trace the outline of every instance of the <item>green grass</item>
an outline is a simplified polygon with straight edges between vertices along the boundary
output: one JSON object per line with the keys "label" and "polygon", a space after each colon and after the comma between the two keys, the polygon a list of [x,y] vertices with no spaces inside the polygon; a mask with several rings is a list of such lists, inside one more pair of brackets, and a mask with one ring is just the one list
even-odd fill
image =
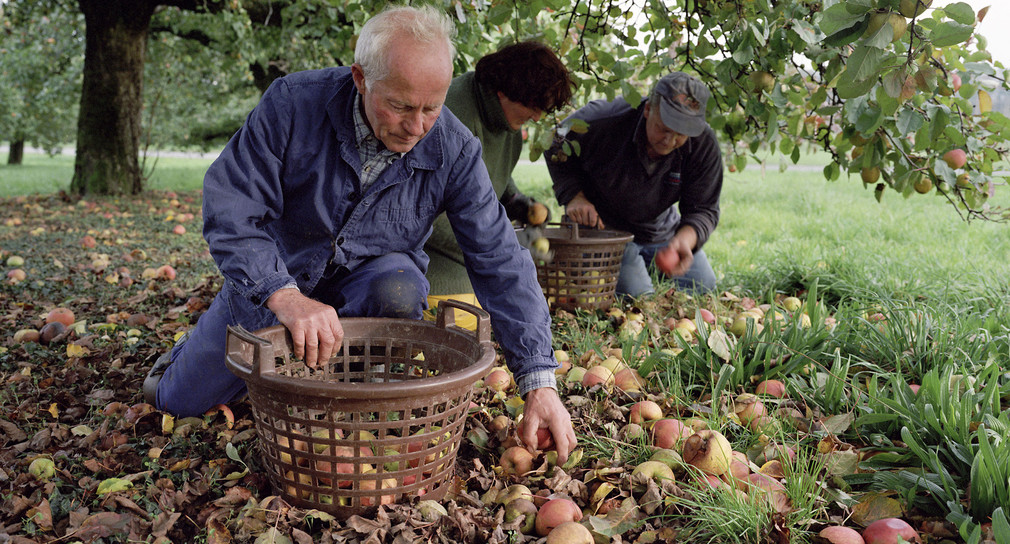
{"label": "green grass", "polygon": [[[720,280],[720,289],[737,288],[755,297],[770,291],[791,292],[821,277],[841,296],[863,293],[902,298],[925,292],[972,291],[980,294],[1003,284],[1009,270],[1005,249],[1009,226],[981,221],[964,222],[947,200],[933,193],[907,199],[889,190],[880,204],[855,176],[828,183],[818,171],[796,170],[781,172],[775,167],[725,175],[721,222],[705,248]],[[73,157],[26,154],[25,164],[18,166],[0,165],[0,197],[67,190],[73,171]],[[145,188],[182,191],[198,189],[211,159],[165,157],[157,159]],[[520,163],[514,176],[520,189],[549,204],[555,221],[563,212],[554,199],[547,170],[542,160],[536,163]],[[1010,193],[1001,186],[993,204],[1010,207]],[[809,166],[828,157],[819,152],[800,161]],[[771,157],[768,163],[776,165],[779,157]]]}
{"label": "green grass", "polygon": [[[74,169],[74,157],[69,155],[61,155],[53,157],[26,152],[23,165],[0,164],[0,198],[32,194],[47,194],[69,189]],[[145,171],[150,178],[145,184],[146,189],[185,191],[201,188],[204,174],[211,163],[212,159],[192,158],[164,157],[159,158],[151,157],[145,166]]]}
{"label": "green grass", "polygon": [[[893,191],[885,192],[881,203],[877,203],[871,190],[865,189],[857,176],[828,183],[818,171],[785,171],[769,168],[726,174],[721,203],[721,221],[705,248],[723,289],[738,287],[752,295],[763,295],[769,289],[788,293],[818,277],[830,277],[830,282],[842,291],[902,297],[915,293],[970,289],[980,293],[1004,282],[1009,269],[1005,247],[1010,225],[975,220],[968,223],[959,216],[955,208],[935,192],[906,198]],[[541,163],[518,165],[515,175],[519,188],[552,205],[552,217],[559,218],[561,211],[554,200],[546,167]],[[1010,206],[1010,195],[1005,187],[999,187],[993,205]]]}

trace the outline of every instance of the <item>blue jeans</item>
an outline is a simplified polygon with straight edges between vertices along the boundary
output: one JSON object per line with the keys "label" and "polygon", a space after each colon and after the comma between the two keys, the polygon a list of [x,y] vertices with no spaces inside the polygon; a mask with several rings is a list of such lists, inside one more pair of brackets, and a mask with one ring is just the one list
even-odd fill
{"label": "blue jeans", "polygon": [[[227,403],[246,394],[245,382],[230,371],[225,364],[227,326],[238,324],[251,332],[278,324],[276,317],[267,307],[253,305],[226,283],[211,305],[185,339],[175,345],[170,356],[172,361],[158,385],[156,407],[181,417],[199,415],[218,404]],[[373,258],[351,272],[322,280],[308,296],[334,307],[340,317],[391,317],[420,319],[426,304],[428,284],[423,275],[410,258],[400,252]]]}
{"label": "blue jeans", "polygon": [[703,250],[696,251],[691,266],[684,275],[675,277],[667,276],[655,268],[654,258],[657,251],[667,246],[666,243],[639,245],[632,241],[627,244],[624,252],[616,290],[617,295],[635,297],[654,293],[651,274],[654,272],[674,281],[677,289],[695,294],[703,294],[715,290],[716,286],[715,274]]}

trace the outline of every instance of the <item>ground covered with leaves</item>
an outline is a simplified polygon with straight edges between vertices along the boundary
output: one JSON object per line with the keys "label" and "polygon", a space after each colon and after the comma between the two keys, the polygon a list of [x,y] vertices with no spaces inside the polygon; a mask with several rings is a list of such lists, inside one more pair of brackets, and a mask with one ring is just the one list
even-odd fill
{"label": "ground covered with leaves", "polygon": [[[501,461],[502,452],[516,444],[516,422],[523,404],[508,385],[501,392],[478,382],[459,449],[452,491],[440,502],[413,497],[341,520],[319,509],[291,506],[267,477],[248,401],[212,410],[202,417],[174,419],[144,403],[140,385],[152,363],[207,309],[221,282],[200,234],[200,194],[148,193],[136,199],[78,200],[61,194],[0,200],[0,253],[5,273],[0,293],[0,542],[541,542],[545,539],[502,503],[514,492],[540,507],[550,499],[571,499],[597,542],[816,542],[818,530],[838,524],[860,529],[881,518],[904,518],[925,542],[962,541],[957,522],[975,518],[979,536],[992,538],[994,528],[967,495],[974,452],[961,449],[962,461],[929,463],[929,447],[960,431],[953,422],[929,436],[921,402],[937,406],[947,397],[977,394],[989,407],[992,419],[976,407],[964,412],[964,433],[998,427],[1006,391],[1004,342],[948,331],[941,340],[920,308],[827,308],[814,292],[779,294],[761,302],[729,291],[701,301],[670,291],[611,312],[555,313],[555,346],[577,371],[559,373],[559,392],[572,413],[581,444],[567,465],[557,467],[549,453],[538,452],[529,469],[517,475]],[[704,428],[721,431],[736,451],[736,472],[711,479],[684,459],[699,453],[684,446],[686,437]],[[636,403],[654,401],[665,420],[677,420],[689,428],[663,449],[675,452],[669,459],[657,456],[655,418],[636,416]],[[616,369],[630,365],[637,379],[593,385],[578,375],[605,362]],[[952,343],[981,366],[945,371],[934,359]],[[635,468],[661,458],[673,478]],[[67,326],[46,323],[56,307],[73,312]],[[989,390],[962,379],[967,371],[991,379]],[[777,395],[757,385],[772,378],[786,387]]]}

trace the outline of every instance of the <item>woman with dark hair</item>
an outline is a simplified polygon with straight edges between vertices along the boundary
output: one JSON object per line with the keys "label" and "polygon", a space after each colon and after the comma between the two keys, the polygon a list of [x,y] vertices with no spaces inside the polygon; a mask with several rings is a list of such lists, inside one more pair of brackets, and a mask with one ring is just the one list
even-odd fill
{"label": "woman with dark hair", "polygon": [[[543,114],[558,110],[570,100],[574,85],[568,70],[552,49],[539,42],[525,41],[505,47],[480,59],[473,70],[453,79],[444,104],[481,142],[483,161],[487,168],[494,188],[510,219],[521,224],[527,224],[530,208],[536,201],[518,191],[512,175],[523,148],[521,128],[525,122],[539,120]],[[462,254],[444,214],[435,220],[432,236],[424,247],[431,260],[427,273],[432,295],[455,295],[473,292],[463,261]]]}

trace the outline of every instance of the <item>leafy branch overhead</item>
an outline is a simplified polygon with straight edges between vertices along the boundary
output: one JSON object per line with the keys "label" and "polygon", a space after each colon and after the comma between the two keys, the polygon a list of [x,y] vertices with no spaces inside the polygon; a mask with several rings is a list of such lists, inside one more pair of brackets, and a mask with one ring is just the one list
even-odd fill
{"label": "leafy branch overhead", "polygon": [[[637,104],[657,75],[673,69],[693,72],[707,82],[714,97],[709,106],[709,121],[726,143],[731,171],[744,168],[759,150],[773,150],[798,161],[804,144],[831,152],[834,161],[823,169],[826,179],[837,180],[844,174],[858,174],[879,200],[889,187],[907,197],[936,190],[957,207],[965,218],[1008,219],[1008,210],[990,208],[986,201],[1005,181],[994,174],[997,163],[1006,157],[1008,118],[992,108],[991,89],[1005,87],[1006,69],[991,60],[984,37],[974,31],[988,9],[975,13],[969,5],[957,1],[938,9],[921,0],[798,0],[779,2],[764,0],[680,0],[668,13],[662,4],[635,1],[621,10],[610,2],[569,4],[544,2],[557,10],[543,26],[543,37],[558,41],[569,65],[578,71],[581,99],[622,95]],[[552,133],[540,130],[531,146],[534,159],[551,144]],[[962,150],[964,162],[940,160],[950,150]],[[517,18],[525,16],[517,5]]]}

